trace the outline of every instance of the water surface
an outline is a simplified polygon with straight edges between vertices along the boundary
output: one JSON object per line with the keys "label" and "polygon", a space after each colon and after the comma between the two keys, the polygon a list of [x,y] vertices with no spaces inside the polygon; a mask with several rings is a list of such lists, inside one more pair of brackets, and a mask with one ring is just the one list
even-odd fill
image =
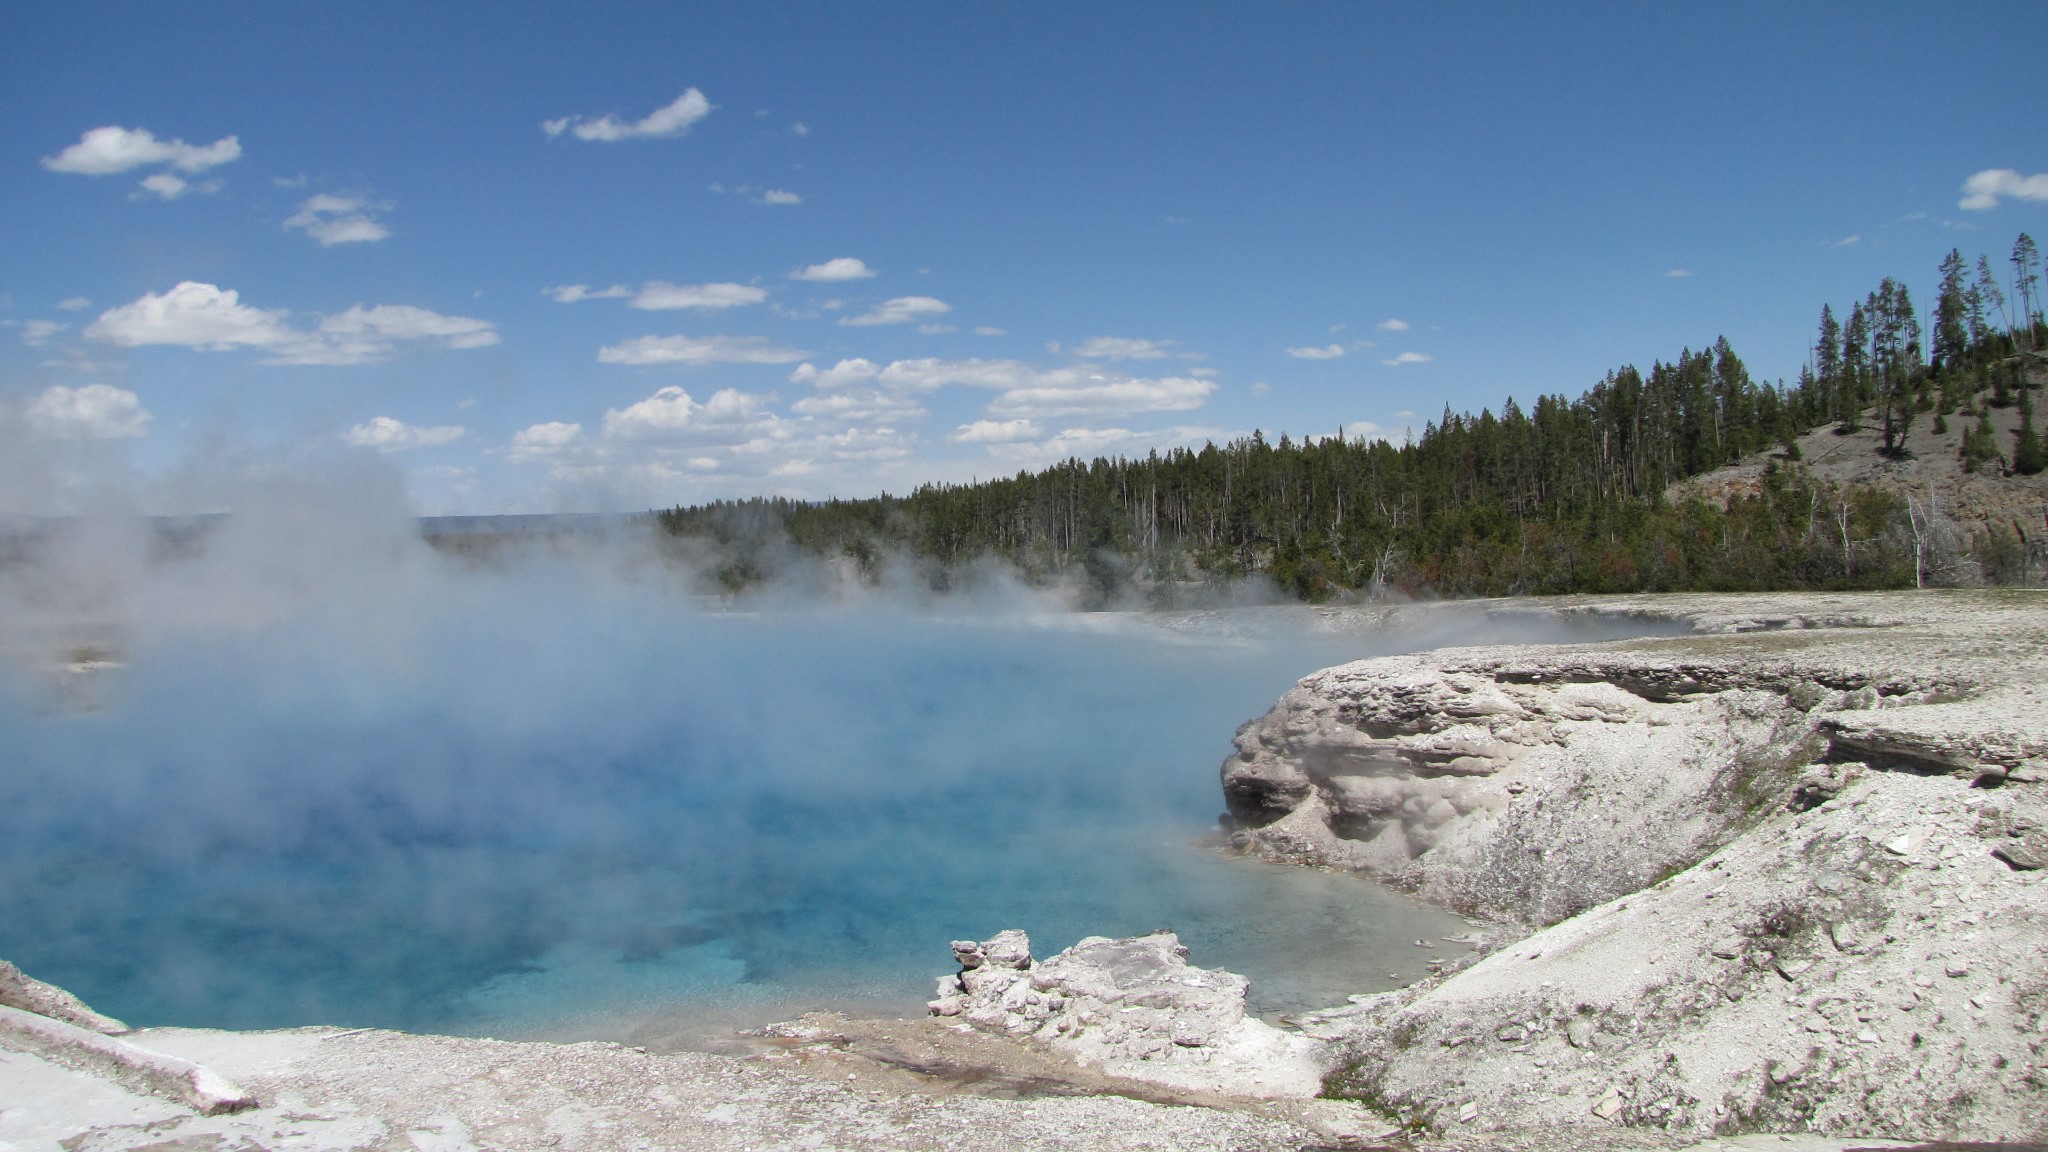
{"label": "water surface", "polygon": [[916,1012],[949,962],[947,942],[1022,927],[1045,956],[1083,936],[1177,929],[1199,963],[1246,972],[1266,1013],[1323,1005],[1413,979],[1457,921],[1357,878],[1225,859],[1205,840],[1222,805],[1215,771],[1235,731],[1305,673],[1340,660],[1445,641],[1529,638],[1556,625],[1449,619],[1430,632],[1332,634],[1305,611],[1248,610],[1161,627],[1133,616],[849,608],[710,613],[656,594],[594,593],[567,577],[550,589],[485,583],[350,632],[331,619],[177,637],[137,653],[103,684],[99,710],[66,709],[18,669],[0,693],[0,954],[132,1023],[254,1028],[320,1023],[509,1035],[625,1034],[636,1019],[767,1019],[812,1006]]}

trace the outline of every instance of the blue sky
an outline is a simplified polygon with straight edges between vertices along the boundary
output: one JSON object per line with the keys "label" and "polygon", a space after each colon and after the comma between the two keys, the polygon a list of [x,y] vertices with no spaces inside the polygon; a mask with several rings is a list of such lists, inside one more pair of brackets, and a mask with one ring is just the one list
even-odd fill
{"label": "blue sky", "polygon": [[[1796,374],[1823,300],[1842,307],[1894,274],[1930,304],[1935,264],[1952,245],[2001,260],[2019,231],[2048,232],[2048,73],[2028,48],[2048,41],[2048,6],[2032,3],[1671,6],[1086,4],[878,5],[47,5],[11,12],[1,44],[0,441],[158,477],[228,450],[273,459],[357,451],[398,468],[422,513],[635,508],[750,494],[857,495],[1250,432],[1391,434],[1441,412],[1587,388],[1609,369],[1726,337],[1765,378]],[[0,471],[0,512],[50,502],[60,469]],[[1991,196],[1962,207],[1971,177],[1998,170]]]}

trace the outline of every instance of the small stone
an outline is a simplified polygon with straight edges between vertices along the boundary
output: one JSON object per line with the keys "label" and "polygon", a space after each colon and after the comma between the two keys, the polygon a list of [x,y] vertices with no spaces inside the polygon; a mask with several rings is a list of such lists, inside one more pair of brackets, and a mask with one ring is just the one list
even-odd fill
{"label": "small stone", "polygon": [[1731,936],[1715,942],[1710,947],[1711,954],[1717,958],[1731,960],[1742,956],[1745,950],[1745,942],[1740,936]]}
{"label": "small stone", "polygon": [[1607,1094],[1603,1096],[1592,1106],[1591,1111],[1595,1116],[1604,1120],[1611,1119],[1619,1113],[1623,1106],[1623,1101],[1616,1089],[1610,1088]]}
{"label": "small stone", "polygon": [[1476,1103],[1468,1101],[1461,1106],[1456,1117],[1460,1123],[1471,1123],[1477,1119],[1478,1111]]}
{"label": "small stone", "polygon": [[1968,976],[1971,970],[1969,963],[1965,960],[1955,959],[1947,962],[1944,966],[1944,973],[1950,978],[1960,978]]}
{"label": "small stone", "polygon": [[1874,1044],[1878,1042],[1878,1036],[1870,1029],[1859,1030],[1856,1034],[1856,1039],[1860,1042],[1868,1044]]}
{"label": "small stone", "polygon": [[1883,841],[1881,846],[1888,852],[1898,856],[1908,856],[1915,852],[1926,840],[1926,833],[1918,829],[1913,829],[1887,840]]}
{"label": "small stone", "polygon": [[1776,969],[1782,977],[1789,981],[1795,981],[1802,975],[1814,967],[1814,962],[1810,960],[1794,960],[1792,961],[1779,961],[1776,965]]}
{"label": "small stone", "polygon": [[1798,1079],[1803,1073],[1803,1069],[1787,1062],[1774,1060],[1770,1062],[1767,1068],[1767,1075],[1774,1084],[1783,1084]]}
{"label": "small stone", "polygon": [[1528,1030],[1520,1024],[1509,1024],[1497,1030],[1496,1035],[1497,1039],[1506,1043],[1520,1043],[1528,1038]]}
{"label": "small stone", "polygon": [[2025,871],[2037,870],[2048,866],[2048,834],[2036,831],[2021,837],[2008,839],[1992,849],[1992,855],[2016,870]]}

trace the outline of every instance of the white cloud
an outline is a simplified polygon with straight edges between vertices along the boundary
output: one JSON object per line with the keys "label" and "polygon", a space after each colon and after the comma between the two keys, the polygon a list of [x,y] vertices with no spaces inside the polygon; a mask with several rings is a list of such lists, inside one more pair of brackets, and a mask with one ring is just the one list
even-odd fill
{"label": "white cloud", "polygon": [[183,179],[170,172],[159,172],[146,177],[140,183],[141,188],[166,200],[176,200],[194,187]]}
{"label": "white cloud", "polygon": [[1161,359],[1171,354],[1176,341],[1157,341],[1139,338],[1099,337],[1091,338],[1071,350],[1074,356],[1115,361]]}
{"label": "white cloud", "polygon": [[1827,247],[1838,248],[1854,247],[1864,239],[1858,234],[1851,234],[1839,240],[1827,243]]}
{"label": "white cloud", "polygon": [[1252,395],[1263,395],[1269,392],[1271,388],[1270,383],[1265,381],[1257,381],[1252,384],[1249,390]]}
{"label": "white cloud", "polygon": [[831,422],[888,423],[905,422],[921,418],[928,414],[927,410],[900,395],[873,388],[858,388],[846,390],[822,392],[799,400],[791,405],[791,411],[802,417]]}
{"label": "white cloud", "polygon": [[1406,351],[1392,358],[1383,360],[1382,363],[1388,365],[1398,365],[1428,362],[1433,358],[1426,354],[1410,351]]}
{"label": "white cloud", "polygon": [[580,140],[608,142],[639,138],[666,138],[683,135],[714,108],[696,87],[687,89],[673,102],[632,123],[622,122],[612,113],[595,120],[587,120],[577,115],[542,122],[542,129],[551,138],[558,137],[566,131]]}
{"label": "white cloud", "polygon": [[760,204],[782,206],[791,206],[801,204],[803,200],[802,196],[796,193],[779,189],[767,189],[755,202]]}
{"label": "white cloud", "polygon": [[1041,373],[1028,385],[1003,392],[990,404],[991,413],[1008,416],[1063,416],[1119,414],[1190,410],[1201,406],[1218,386],[1213,381],[1189,377],[1137,378],[1058,370]]}
{"label": "white cloud", "polygon": [[1689,269],[1683,268],[1673,268],[1664,273],[1665,278],[1689,278],[1695,274]]}
{"label": "white cloud", "polygon": [[356,424],[343,434],[344,441],[351,446],[370,448],[386,453],[443,445],[462,438],[467,432],[462,426],[419,427],[388,416],[378,416],[366,423]]}
{"label": "white cloud", "polygon": [[407,305],[378,305],[367,309],[357,305],[321,323],[321,331],[344,335],[374,334],[399,339],[445,338],[453,348],[472,348],[492,345],[499,341],[491,323],[478,319],[443,315],[426,309]]}
{"label": "white cloud", "polygon": [[622,284],[617,284],[601,290],[593,290],[585,283],[545,288],[542,293],[549,296],[559,303],[573,303],[587,299],[603,299],[628,297],[633,295],[633,290]]}
{"label": "white cloud", "polygon": [[950,438],[957,442],[1006,443],[1038,439],[1042,434],[1041,427],[1028,419],[1020,418],[1006,421],[982,420],[960,426]]}
{"label": "white cloud", "polygon": [[1214,381],[1192,377],[1137,378],[1089,367],[1043,369],[1015,360],[921,358],[895,361],[883,367],[865,359],[843,360],[823,371],[808,363],[798,367],[788,379],[824,391],[853,387],[879,388],[901,394],[930,392],[951,385],[998,391],[989,411],[1007,418],[1183,410],[1199,407],[1217,387]]}
{"label": "white cloud", "polygon": [[56,306],[59,310],[70,311],[80,311],[89,308],[91,304],[90,300],[81,296],[76,296],[60,301]]}
{"label": "white cloud", "polygon": [[32,347],[40,347],[52,336],[66,329],[69,325],[47,320],[29,320],[20,325],[20,337],[23,344]]}
{"label": "white cloud", "polygon": [[84,333],[89,339],[130,347],[149,345],[178,345],[219,351],[239,346],[272,348],[300,337],[283,322],[287,310],[262,310],[240,303],[237,291],[185,280],[163,294],[147,294],[132,303],[107,310]]}
{"label": "white cloud", "polygon": [[1408,322],[1397,318],[1390,318],[1377,325],[1381,330],[1396,332],[1409,330],[1411,326]]}
{"label": "white cloud", "polygon": [[118,174],[135,168],[163,164],[187,173],[198,173],[236,160],[242,155],[237,136],[227,136],[207,146],[190,146],[180,139],[161,141],[146,129],[105,126],[84,132],[80,141],[54,156],[42,158],[41,164],[51,171],[88,175]]}
{"label": "white cloud", "polygon": [[778,346],[760,337],[715,336],[698,338],[677,335],[664,337],[644,336],[600,348],[598,362],[631,365],[676,364],[699,365],[718,363],[779,364],[802,360],[804,352]]}
{"label": "white cloud", "polygon": [[1968,178],[1963,186],[1964,197],[1958,202],[1958,207],[1972,211],[1985,211],[1996,207],[2001,197],[2039,202],[2048,200],[2048,174],[2025,176],[2013,168],[1981,170]]}
{"label": "white cloud", "polygon": [[499,337],[490,321],[447,315],[408,305],[355,306],[323,320],[316,330],[297,329],[286,323],[287,310],[262,310],[241,303],[237,292],[201,282],[184,281],[162,294],[146,294],[134,302],[105,311],[84,333],[88,339],[124,346],[165,345],[220,351],[244,346],[271,351],[268,364],[337,365],[365,363],[392,352],[397,341],[434,341],[458,350],[497,344]]}
{"label": "white cloud", "polygon": [[985,325],[975,327],[972,331],[977,335],[995,337],[1007,335],[1007,331],[1001,327]]}
{"label": "white cloud", "polygon": [[873,278],[877,273],[858,258],[840,257],[806,267],[788,274],[788,278],[801,281],[822,282],[837,282]]}
{"label": "white cloud", "polygon": [[734,283],[711,283],[695,285],[676,285],[661,281],[653,281],[645,284],[631,302],[630,307],[643,310],[673,310],[684,309],[715,310],[761,303],[767,299],[766,291],[758,287]]}
{"label": "white cloud", "polygon": [[935,298],[927,296],[907,296],[889,300],[862,315],[842,318],[838,323],[848,326],[871,326],[910,323],[928,317],[951,312],[950,306]]}
{"label": "white cloud", "polygon": [[55,385],[41,393],[27,405],[26,418],[35,431],[50,438],[68,440],[99,440],[143,437],[153,416],[141,406],[136,393],[104,384],[89,384],[76,388]]}
{"label": "white cloud", "polygon": [[1322,347],[1294,347],[1286,349],[1287,355],[1297,358],[1316,360],[1328,360],[1342,357],[1347,352],[1342,344],[1333,343]]}
{"label": "white cloud", "polygon": [[583,430],[581,424],[556,421],[532,425],[514,435],[514,443],[517,447],[533,449],[551,449],[567,447],[581,438]]}
{"label": "white cloud", "polygon": [[920,325],[916,331],[922,335],[936,335],[954,332],[958,330],[956,326],[936,323]]}
{"label": "white cloud", "polygon": [[348,243],[375,242],[387,238],[391,232],[375,218],[374,213],[388,208],[389,204],[375,204],[364,198],[318,194],[303,202],[298,212],[284,221],[283,226],[286,230],[299,229],[324,246]]}
{"label": "white cloud", "polygon": [[729,388],[714,393],[709,400],[699,405],[683,388],[672,386],[660,389],[651,396],[625,408],[608,410],[604,417],[604,434],[608,439],[641,440],[668,438],[689,431],[740,432],[752,436],[774,438],[780,419],[764,411],[758,397]]}

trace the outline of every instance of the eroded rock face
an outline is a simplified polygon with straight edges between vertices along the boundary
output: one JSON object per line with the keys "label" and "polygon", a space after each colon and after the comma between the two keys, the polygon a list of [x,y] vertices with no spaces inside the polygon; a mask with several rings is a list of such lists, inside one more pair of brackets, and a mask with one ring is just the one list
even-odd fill
{"label": "eroded rock face", "polygon": [[1223,773],[1241,848],[1270,858],[1363,869],[1457,908],[1535,929],[1458,973],[1312,1017],[1303,1028],[1345,1052],[1331,1087],[1422,1128],[1655,1127],[1679,1133],[1815,1131],[1845,1136],[2014,1140],[2048,1132],[2048,597],[1954,595],[1863,597],[1871,626],[1538,649],[1464,649],[1346,665],[1306,678],[1266,716],[1244,728]]}
{"label": "eroded rock face", "polygon": [[1188,951],[1170,931],[1123,939],[1091,937],[1040,963],[1031,960],[1026,934],[1010,929],[985,942],[954,942],[953,949],[963,971],[941,979],[930,1011],[1012,1036],[1028,1037],[1111,1074],[1184,1088],[1240,1095],[1307,1098],[1318,1093],[1331,1053],[1321,1042],[1267,1025],[1244,1012],[1249,981],[1234,973],[1189,965]]}
{"label": "eroded rock face", "polygon": [[1241,848],[1275,860],[1360,869],[1465,913],[1529,924],[1549,924],[1653,882],[1706,856],[1758,817],[1760,798],[1779,798],[1810,755],[1815,721],[1774,692],[1732,689],[1695,698],[1653,699],[1592,677],[1587,667],[1558,666],[1531,650],[1489,660],[1427,655],[1366,661],[1320,672],[1304,680],[1266,716],[1242,729],[1221,776]]}

